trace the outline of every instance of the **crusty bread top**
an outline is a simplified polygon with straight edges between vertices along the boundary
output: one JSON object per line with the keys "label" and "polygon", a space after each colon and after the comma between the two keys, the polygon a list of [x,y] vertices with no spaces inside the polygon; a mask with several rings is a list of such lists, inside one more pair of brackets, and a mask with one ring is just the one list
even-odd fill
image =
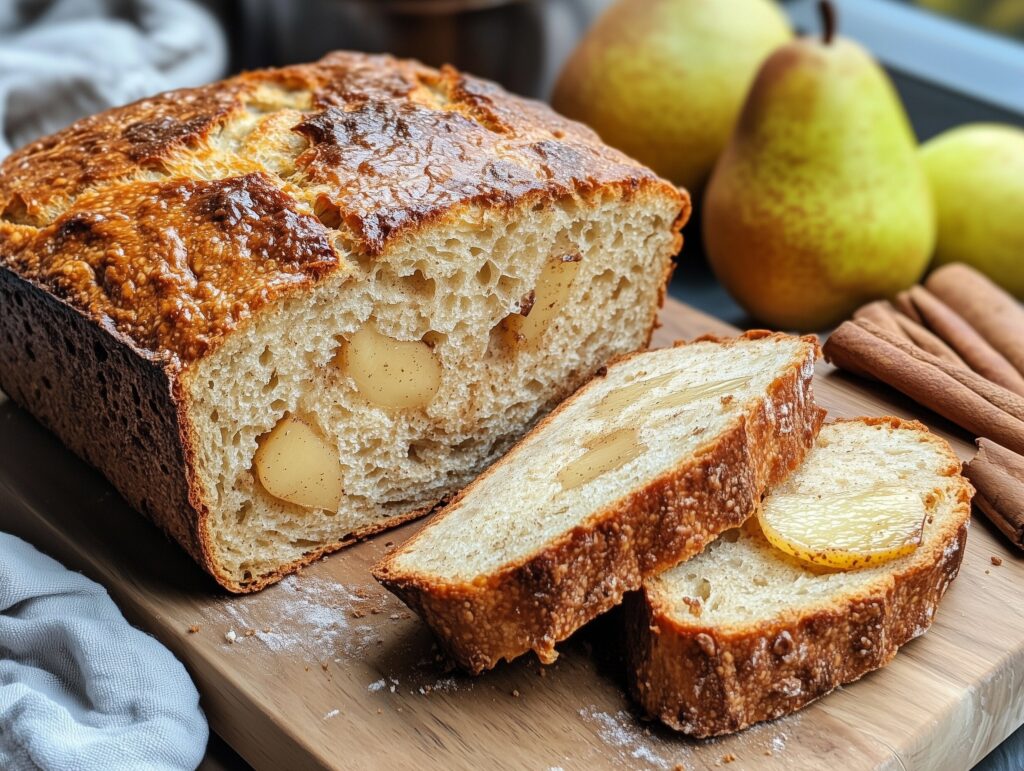
{"label": "crusty bread top", "polygon": [[203,87],[166,93],[90,117],[14,153],[0,167],[0,264],[43,287],[123,335],[142,352],[176,363],[202,358],[223,335],[262,306],[357,261],[351,255],[380,256],[394,238],[472,205],[503,207],[599,190],[626,197],[643,188],[678,201],[680,228],[690,205],[686,195],[622,154],[602,144],[591,130],[560,117],[542,104],[512,96],[493,84],[465,76],[448,66],[438,71],[410,61],[339,52],[312,64],[249,73]]}
{"label": "crusty bread top", "polygon": [[889,418],[842,419],[823,427],[815,445],[801,466],[775,492],[824,497],[835,494],[865,492],[883,485],[898,485],[921,495],[928,513],[921,545],[908,556],[859,570],[839,571],[810,565],[777,549],[767,541],[754,519],[741,529],[727,532],[700,555],[646,582],[645,591],[654,611],[679,631],[702,631],[719,634],[748,634],[770,621],[786,621],[837,607],[855,597],[866,597],[891,585],[894,579],[942,561],[944,550],[957,543],[956,534],[970,517],[971,485],[960,475],[960,463],[949,444],[918,422]]}

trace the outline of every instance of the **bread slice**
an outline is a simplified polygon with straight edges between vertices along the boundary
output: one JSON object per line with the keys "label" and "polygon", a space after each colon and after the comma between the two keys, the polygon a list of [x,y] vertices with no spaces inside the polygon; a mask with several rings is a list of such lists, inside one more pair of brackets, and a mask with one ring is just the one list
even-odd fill
{"label": "bread slice", "polygon": [[706,339],[622,358],[570,398],[409,540],[374,568],[374,575],[422,616],[457,663],[474,674],[533,649],[544,663],[555,659],[555,644],[599,614],[619,603],[624,592],[638,588],[642,579],[698,552],[721,531],[740,524],[753,512],[766,486],[785,477],[811,445],[823,418],[811,395],[812,368],[819,352],[816,340],[754,331],[736,339]]}
{"label": "bread slice", "polygon": [[128,501],[159,523],[225,588],[252,591],[354,539],[424,513],[495,460],[534,422],[614,356],[647,346],[690,204],[685,193],[544,106],[448,68],[438,71],[407,60],[337,52],[314,64],[253,72],[199,88],[167,93],[88,118],[17,152],[0,164],[0,387],[108,477]]}
{"label": "bread slice", "polygon": [[701,554],[644,583],[643,591],[627,599],[627,656],[631,692],[648,714],[696,738],[734,732],[757,722],[785,715],[889,662],[902,644],[924,633],[931,624],[939,600],[957,574],[963,554],[970,514],[971,485],[960,475],[960,463],[946,441],[930,433],[923,424],[893,418],[841,420],[824,426],[802,466],[775,490],[781,493],[853,493],[892,483],[921,494],[928,511],[922,542],[912,554],[877,566],[844,572],[818,568],[791,557],[768,543],[755,520],[727,532]]}

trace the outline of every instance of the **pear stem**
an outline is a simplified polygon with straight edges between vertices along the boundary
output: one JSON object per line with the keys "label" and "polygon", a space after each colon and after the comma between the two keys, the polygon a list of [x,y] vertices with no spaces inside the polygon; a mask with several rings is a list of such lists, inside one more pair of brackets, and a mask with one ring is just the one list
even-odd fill
{"label": "pear stem", "polygon": [[819,0],[818,5],[822,23],[822,29],[823,41],[825,45],[829,45],[832,41],[836,30],[836,10],[834,5],[828,0]]}

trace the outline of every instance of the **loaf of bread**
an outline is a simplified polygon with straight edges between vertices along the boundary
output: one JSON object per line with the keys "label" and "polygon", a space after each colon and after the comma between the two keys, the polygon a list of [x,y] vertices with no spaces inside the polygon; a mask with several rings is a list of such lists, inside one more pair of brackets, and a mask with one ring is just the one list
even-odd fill
{"label": "loaf of bread", "polygon": [[641,581],[697,553],[723,530],[737,526],[754,512],[766,488],[790,474],[813,443],[824,414],[814,402],[810,384],[818,348],[816,339],[753,331],[734,339],[708,339],[624,357],[563,403],[505,456],[476,480],[414,536],[373,569],[375,576],[419,613],[434,630],[444,648],[459,665],[474,674],[533,649],[545,663],[555,659],[555,644],[597,615],[620,603],[625,592],[640,588]]}
{"label": "loaf of bread", "polygon": [[167,93],[92,117],[20,150],[0,165],[0,387],[108,478],[127,500],[162,526],[221,584],[232,591],[253,591],[353,539],[422,514],[501,455],[524,430],[613,356],[647,345],[690,206],[686,194],[598,140],[594,133],[544,107],[446,67],[439,71],[389,57],[334,53],[315,64],[254,72],[201,88]]}
{"label": "loaf of bread", "polygon": [[742,528],[729,531],[698,556],[645,582],[643,590],[627,602],[627,645],[631,691],[648,714],[696,738],[738,731],[754,723],[787,714],[889,662],[903,644],[928,630],[940,599],[958,573],[969,523],[972,488],[960,474],[960,463],[948,444],[919,423],[890,418],[864,418],[825,425],[803,465],[772,494],[806,497],[809,517],[815,516],[814,503],[894,486],[920,497],[925,524],[921,544],[908,556],[865,568],[841,571],[810,565],[772,546],[753,519]]}

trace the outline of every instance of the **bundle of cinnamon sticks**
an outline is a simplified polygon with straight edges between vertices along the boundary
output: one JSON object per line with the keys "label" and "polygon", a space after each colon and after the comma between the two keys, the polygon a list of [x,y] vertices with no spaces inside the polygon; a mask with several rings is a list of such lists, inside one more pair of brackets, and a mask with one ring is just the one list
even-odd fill
{"label": "bundle of cinnamon sticks", "polygon": [[1024,550],[1024,308],[1014,298],[971,267],[952,263],[933,272],[923,286],[916,286],[897,296],[893,302],[876,301],[861,308],[832,334],[824,346],[825,357],[841,369],[886,383],[979,437],[979,454],[967,466],[965,472],[977,489],[976,505],[1020,548]]}

